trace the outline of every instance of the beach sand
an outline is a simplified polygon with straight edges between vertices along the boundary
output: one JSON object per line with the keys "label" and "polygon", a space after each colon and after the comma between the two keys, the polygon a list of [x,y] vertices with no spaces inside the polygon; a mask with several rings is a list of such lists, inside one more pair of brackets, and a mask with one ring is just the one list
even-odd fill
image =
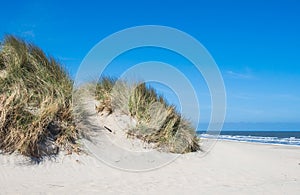
{"label": "beach sand", "polygon": [[[92,149],[93,144],[86,140],[81,141],[93,152],[79,155],[75,154],[66,155],[62,152],[54,158],[45,160],[38,164],[33,164],[26,158],[16,154],[8,155],[0,155],[0,194],[35,194],[46,193],[52,194],[56,193],[65,194],[174,194],[300,194],[300,147],[222,141],[218,141],[209,152],[201,151],[178,156],[164,153],[153,150],[138,140],[127,139],[124,133],[118,130],[135,123],[130,118],[120,115],[113,115],[103,118],[90,114],[90,118],[94,131],[91,137],[101,144]],[[114,142],[122,148],[128,148],[125,152],[114,147]],[[114,132],[109,132],[102,127],[103,124],[111,128]],[[164,159],[170,160],[166,166],[160,166]],[[89,102],[90,110],[94,109],[94,101]],[[140,171],[148,168],[153,169],[149,171]],[[103,158],[106,163],[102,162]]]}
{"label": "beach sand", "polygon": [[182,155],[174,161],[167,165],[151,171],[143,172],[133,172],[123,171],[109,166],[90,155],[66,155],[60,154],[56,159],[48,160],[36,165],[31,164],[22,157],[15,155],[0,155],[0,160],[1,164],[0,171],[0,194],[22,194],[55,193],[70,194],[77,193],[100,194],[212,194],[299,194],[300,190],[300,147],[294,147],[220,141],[218,141],[215,146],[207,155],[203,156],[201,152]]}

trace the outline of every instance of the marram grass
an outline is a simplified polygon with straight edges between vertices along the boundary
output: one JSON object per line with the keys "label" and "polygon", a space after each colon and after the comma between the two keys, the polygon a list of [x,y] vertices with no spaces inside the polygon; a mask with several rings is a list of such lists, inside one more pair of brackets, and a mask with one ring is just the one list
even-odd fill
{"label": "marram grass", "polygon": [[22,154],[33,157],[40,157],[46,154],[53,153],[52,149],[62,148],[73,151],[77,148],[75,142],[77,134],[72,114],[72,108],[71,104],[72,94],[72,82],[68,75],[59,63],[54,59],[45,55],[41,49],[31,44],[28,44],[18,38],[11,36],[6,36],[0,48],[0,151],[7,153],[11,153],[17,151]]}
{"label": "marram grass", "polygon": [[[48,56],[39,48],[34,45],[25,42],[13,36],[6,36],[4,40],[0,45],[0,152],[9,153],[18,152],[27,156],[39,158],[45,155],[54,154],[58,153],[58,148],[70,151],[78,151],[79,149],[76,143],[79,134],[75,124],[74,112],[72,109],[72,95],[73,83],[69,76],[59,63],[53,58]],[[191,124],[177,112],[173,106],[168,105],[164,99],[156,94],[155,90],[148,87],[143,83],[130,84],[124,81],[117,81],[116,79],[105,77],[96,85],[96,97],[101,103],[98,111],[108,111],[109,113],[118,110],[135,118],[138,122],[136,127],[128,130],[128,135],[136,137],[150,143],[154,143],[156,147],[165,151],[177,153],[185,153],[199,150],[199,141]]]}
{"label": "marram grass", "polygon": [[200,149],[199,140],[194,129],[189,121],[179,114],[176,110],[174,106],[168,105],[163,97],[158,96],[154,89],[150,87],[147,87],[145,83],[138,83],[130,84],[125,81],[116,81],[116,79],[108,77],[101,78],[96,87],[96,99],[100,101],[100,111],[107,107],[112,111],[120,111],[133,117],[138,121],[136,127],[128,130],[128,135],[139,138],[148,143],[154,143],[157,148],[167,152],[180,153],[194,152]]}

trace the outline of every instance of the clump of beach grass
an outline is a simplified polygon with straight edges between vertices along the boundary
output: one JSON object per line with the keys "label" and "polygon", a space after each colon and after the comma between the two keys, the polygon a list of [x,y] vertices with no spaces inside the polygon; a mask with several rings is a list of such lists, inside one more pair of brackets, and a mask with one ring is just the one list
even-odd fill
{"label": "clump of beach grass", "polygon": [[137,123],[136,127],[130,129],[126,132],[130,136],[139,138],[148,143],[154,143],[157,148],[167,152],[178,153],[194,152],[200,149],[199,140],[193,127],[189,121],[177,112],[175,106],[169,105],[163,97],[158,95],[155,90],[144,83],[129,83],[123,80],[122,81],[109,77],[102,77],[96,85],[96,98],[100,103],[98,107],[97,106],[99,113],[107,107],[112,111],[119,111],[130,115],[136,119]]}
{"label": "clump of beach grass", "polygon": [[13,36],[6,36],[0,48],[0,151],[7,153],[11,153],[16,151],[27,156],[40,158],[45,155],[57,153],[59,148],[71,151],[77,150],[78,148],[75,142],[78,134],[76,130],[74,120],[72,114],[72,91],[73,83],[69,76],[58,61],[51,57],[49,57],[39,48],[32,44],[25,43],[24,41]]}

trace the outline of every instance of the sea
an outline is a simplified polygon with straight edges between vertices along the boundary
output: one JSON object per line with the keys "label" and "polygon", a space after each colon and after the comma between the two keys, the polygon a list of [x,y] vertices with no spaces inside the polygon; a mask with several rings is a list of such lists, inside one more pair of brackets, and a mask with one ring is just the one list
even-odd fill
{"label": "sea", "polygon": [[216,139],[243,142],[248,142],[268,144],[290,145],[295,146],[300,146],[300,123],[224,123],[222,130],[218,132],[211,130],[212,131],[207,131],[208,124],[202,124],[198,125],[197,132],[198,136],[204,138],[212,138]]}

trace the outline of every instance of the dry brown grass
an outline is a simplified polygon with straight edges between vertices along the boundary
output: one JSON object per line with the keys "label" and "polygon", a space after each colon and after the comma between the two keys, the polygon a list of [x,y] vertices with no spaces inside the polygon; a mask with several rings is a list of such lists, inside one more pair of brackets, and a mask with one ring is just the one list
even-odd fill
{"label": "dry brown grass", "polygon": [[57,152],[58,147],[69,150],[74,150],[77,148],[75,141],[77,134],[72,114],[72,82],[68,75],[62,67],[54,58],[46,56],[42,50],[32,44],[28,44],[18,38],[11,36],[7,36],[1,45],[0,56],[0,95],[0,149],[4,152],[11,153],[17,151],[24,155],[38,158],[46,154],[52,154]]}

